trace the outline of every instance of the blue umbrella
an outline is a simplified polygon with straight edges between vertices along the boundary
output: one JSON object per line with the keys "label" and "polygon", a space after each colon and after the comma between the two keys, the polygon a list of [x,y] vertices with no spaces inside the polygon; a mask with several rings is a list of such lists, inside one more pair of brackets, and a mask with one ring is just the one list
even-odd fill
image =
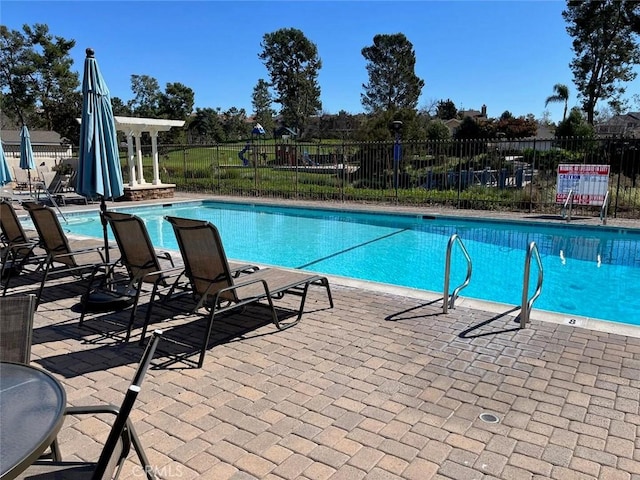
{"label": "blue umbrella", "polygon": [[[118,147],[115,123],[111,103],[109,91],[101,74],[92,49],[87,48],[84,66],[84,73],[82,85],[83,101],[80,135],[78,172],[76,191],[81,195],[92,198],[100,197],[101,203],[100,209],[104,213],[106,209],[105,199],[115,199],[124,195],[124,189]],[[104,234],[106,257],[108,262],[108,243],[106,219],[101,215]]]}
{"label": "blue umbrella", "polygon": [[4,185],[12,181],[12,176],[8,166],[2,145],[0,140],[0,185]]}
{"label": "blue umbrella", "polygon": [[36,166],[34,160],[33,153],[29,131],[26,125],[23,125],[20,134],[21,141],[20,146],[20,168],[28,171],[28,179],[30,194],[31,192],[31,177],[30,170],[35,170]]}

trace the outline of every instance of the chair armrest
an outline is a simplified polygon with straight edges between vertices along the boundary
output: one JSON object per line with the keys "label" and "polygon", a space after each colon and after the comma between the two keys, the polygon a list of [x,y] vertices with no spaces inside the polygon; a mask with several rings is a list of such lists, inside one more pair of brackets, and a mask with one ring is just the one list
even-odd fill
{"label": "chair armrest", "polygon": [[175,267],[175,264],[171,255],[170,252],[166,251],[156,251],[156,257],[160,259],[166,260],[170,262],[171,267]]}
{"label": "chair armrest", "polygon": [[232,274],[233,278],[238,278],[241,274],[245,273],[250,274],[250,273],[254,273],[260,269],[258,266],[249,264],[244,264],[246,265],[238,265],[233,268],[230,268],[230,273]]}
{"label": "chair armrest", "polygon": [[142,279],[150,276],[154,276],[158,275],[165,276],[165,278],[170,278],[176,276],[180,276],[186,270],[182,267],[173,267],[171,268],[163,269],[150,272],[142,277]]}
{"label": "chair armrest", "polygon": [[[264,289],[264,294],[258,296],[252,297],[252,300],[262,298],[267,296],[270,294],[267,282],[263,279],[250,279],[250,275],[248,275],[249,280],[244,281],[239,283],[235,283],[231,286],[220,289],[214,295],[209,291],[215,286],[215,282],[212,282],[205,292],[202,297],[203,299],[209,296],[213,296],[217,300],[223,292],[238,290],[237,289],[254,284],[261,283]],[[241,303],[245,303],[245,299],[241,299]]]}
{"label": "chair armrest", "polygon": [[94,406],[77,406],[67,407],[65,410],[64,415],[70,415],[93,414],[112,414],[117,415],[119,412],[119,407],[112,405],[98,405]]}
{"label": "chair armrest", "polygon": [[[84,255],[86,254],[97,253],[101,256],[104,264],[104,257],[102,252],[106,249],[102,246],[96,246],[96,247],[77,249],[79,250],[74,250],[69,253],[59,254],[53,254],[52,258],[55,262],[59,258],[64,258]],[[109,246],[109,250],[115,249],[115,247]]]}

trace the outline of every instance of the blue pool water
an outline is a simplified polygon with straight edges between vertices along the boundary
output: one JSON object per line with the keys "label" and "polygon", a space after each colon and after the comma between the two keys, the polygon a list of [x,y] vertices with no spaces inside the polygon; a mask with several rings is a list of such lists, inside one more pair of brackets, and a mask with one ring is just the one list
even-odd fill
{"label": "blue pool water", "polygon": [[[473,273],[470,285],[462,292],[463,296],[516,305],[521,305],[526,248],[530,242],[536,241],[543,262],[544,278],[542,293],[533,308],[636,325],[640,325],[640,230],[602,227],[480,220],[437,216],[377,214],[321,209],[308,209],[214,202],[200,202],[160,207],[117,208],[144,218],[154,246],[178,250],[172,229],[164,219],[165,215],[188,217],[210,221],[219,228],[229,258],[240,260],[295,268],[439,292],[443,290],[445,257],[448,240],[455,232],[462,239],[473,261]],[[69,216],[66,228],[77,234],[101,237],[101,225],[96,213]],[[466,265],[459,250],[454,249],[451,271],[451,290],[465,279]],[[532,261],[530,295],[535,287],[537,272],[536,264]]]}

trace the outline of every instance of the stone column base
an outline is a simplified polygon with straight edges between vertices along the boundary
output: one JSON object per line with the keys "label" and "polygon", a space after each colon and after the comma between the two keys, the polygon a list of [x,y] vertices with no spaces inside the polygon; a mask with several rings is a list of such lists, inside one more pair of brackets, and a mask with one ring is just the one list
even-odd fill
{"label": "stone column base", "polygon": [[138,201],[154,199],[174,198],[176,184],[161,184],[159,185],[145,185],[132,187],[126,186],[124,188],[124,196],[120,198],[124,201]]}

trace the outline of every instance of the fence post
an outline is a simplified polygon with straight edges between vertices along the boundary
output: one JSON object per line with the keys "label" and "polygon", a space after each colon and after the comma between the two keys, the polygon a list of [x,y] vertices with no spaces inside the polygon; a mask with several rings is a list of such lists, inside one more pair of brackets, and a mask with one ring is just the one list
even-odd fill
{"label": "fence post", "polygon": [[185,186],[187,186],[187,166],[186,162],[187,148],[185,145],[183,148],[183,175],[185,183]]}

